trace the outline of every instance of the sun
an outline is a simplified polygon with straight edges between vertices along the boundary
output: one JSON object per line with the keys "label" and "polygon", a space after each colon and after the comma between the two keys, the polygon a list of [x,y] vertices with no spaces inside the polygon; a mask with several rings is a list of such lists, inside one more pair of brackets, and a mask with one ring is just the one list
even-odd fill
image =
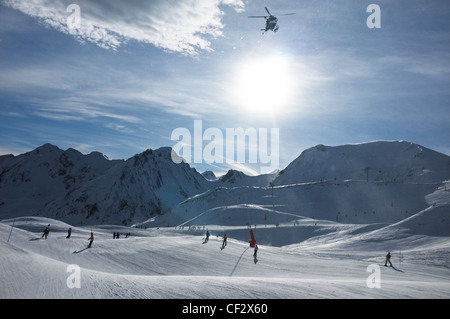
{"label": "sun", "polygon": [[282,111],[289,101],[292,94],[292,77],[291,79],[289,64],[285,58],[277,56],[272,57],[268,57],[248,60],[242,63],[238,70],[234,88],[234,95],[236,104],[241,108],[255,115],[269,115]]}

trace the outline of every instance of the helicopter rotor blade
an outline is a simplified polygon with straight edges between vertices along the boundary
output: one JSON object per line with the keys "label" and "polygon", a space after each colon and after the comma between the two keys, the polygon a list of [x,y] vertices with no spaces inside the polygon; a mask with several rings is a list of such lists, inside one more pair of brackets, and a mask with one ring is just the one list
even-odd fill
{"label": "helicopter rotor blade", "polygon": [[293,15],[297,13],[287,13],[285,14],[281,14],[277,16],[280,16]]}
{"label": "helicopter rotor blade", "polygon": [[272,15],[269,11],[267,7],[265,7],[265,9],[269,15]]}
{"label": "helicopter rotor blade", "polygon": [[269,16],[248,16],[248,18],[265,18],[265,19]]}

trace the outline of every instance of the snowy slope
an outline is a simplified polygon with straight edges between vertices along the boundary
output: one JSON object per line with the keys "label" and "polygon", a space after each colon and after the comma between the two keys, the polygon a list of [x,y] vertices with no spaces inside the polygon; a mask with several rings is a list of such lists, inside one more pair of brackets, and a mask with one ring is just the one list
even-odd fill
{"label": "snowy slope", "polygon": [[[341,250],[323,248],[315,242],[310,245],[279,247],[259,245],[259,258],[252,258],[253,250],[246,241],[236,239],[231,236],[225,249],[221,250],[221,238],[215,236],[223,232],[211,227],[212,236],[208,243],[203,243],[203,231],[176,230],[172,228],[139,230],[125,227],[92,227],[95,237],[92,248],[86,249],[90,228],[75,227],[72,238],[65,239],[67,224],[39,217],[32,219],[23,218],[16,220],[16,228],[11,232],[12,221],[0,224],[2,257],[0,277],[1,283],[0,298],[170,298],[204,299],[217,298],[233,299],[276,298],[285,299],[308,298],[450,298],[448,259],[449,241],[423,238],[420,249],[416,250],[413,245],[405,245],[401,251],[392,250],[395,269],[383,267],[385,250],[392,248],[392,240],[380,240],[356,249],[341,239]],[[367,281],[372,272],[368,272],[368,266],[377,268],[380,275],[380,288],[368,288]],[[69,288],[67,282],[73,271],[69,265],[80,267],[80,288]],[[40,238],[40,230],[47,222],[51,224],[52,230],[47,240]],[[112,239],[112,231],[131,232],[130,238]],[[273,236],[282,236],[281,232],[269,234]],[[258,235],[263,235],[265,230],[258,229]],[[11,231],[9,242],[5,241]]]}
{"label": "snowy slope", "polygon": [[[262,223],[275,224],[272,215],[281,213],[293,215],[297,218],[308,217],[308,218],[350,223],[397,222],[414,214],[428,207],[425,197],[444,184],[440,183],[420,184],[384,184],[349,181],[341,183],[327,182],[309,183],[272,187],[250,187],[216,188],[188,199],[175,206],[170,213],[160,217],[154,222],[161,221],[158,226],[165,225],[170,218],[173,224],[185,222],[200,214],[221,209],[225,211],[236,211],[237,207],[241,210],[241,214],[245,215],[245,224]],[[241,221],[230,217],[228,223],[238,223]]]}
{"label": "snowy slope", "polygon": [[[436,220],[444,224],[440,230],[448,227],[450,204],[450,182],[427,196],[429,208],[397,223],[350,224],[299,217],[295,225],[282,213],[271,216],[279,226],[259,224],[251,228],[260,249],[256,260],[252,255],[254,250],[249,247],[250,233],[248,227],[223,224],[218,214],[209,217],[210,224],[196,227],[183,226],[145,229],[114,225],[74,226],[71,239],[65,238],[70,224],[42,217],[24,217],[3,220],[0,224],[0,298],[72,298],[93,299],[100,298],[121,299],[125,298],[204,299],[252,299],[345,298],[448,299],[450,295],[450,237],[447,232],[429,235],[427,224]],[[386,251],[391,251],[394,268],[383,267]],[[92,230],[96,234],[92,248],[86,249],[88,236]],[[48,239],[41,239],[42,231],[47,224],[52,225]],[[228,245],[221,250],[222,237],[225,233],[229,236]],[[212,234],[208,243],[204,243],[204,233],[207,228]],[[76,283],[75,274],[79,274],[80,288],[70,288]],[[232,217],[244,223],[247,217],[237,214]],[[121,239],[113,239],[113,231],[122,233]]]}

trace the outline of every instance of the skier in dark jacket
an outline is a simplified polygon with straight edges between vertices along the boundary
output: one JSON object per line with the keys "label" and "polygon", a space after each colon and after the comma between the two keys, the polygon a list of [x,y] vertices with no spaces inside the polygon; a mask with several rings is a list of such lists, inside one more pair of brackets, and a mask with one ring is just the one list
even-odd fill
{"label": "skier in dark jacket", "polygon": [[385,265],[383,266],[387,266],[387,263],[389,263],[391,267],[393,266],[390,260],[391,256],[390,252],[389,251],[386,255]]}
{"label": "skier in dark jacket", "polygon": [[206,233],[206,241],[205,239],[206,243],[209,239],[210,234],[208,230]]}
{"label": "skier in dark jacket", "polygon": [[66,238],[70,238],[71,236],[72,229],[70,227],[68,230],[68,234]]}
{"label": "skier in dark jacket", "polygon": [[48,225],[45,229],[41,238],[44,238],[44,236],[46,240],[49,233],[50,224],[48,224]]}
{"label": "skier in dark jacket", "polygon": [[91,237],[87,240],[89,240],[89,243],[88,248],[90,248],[94,239],[94,236],[92,231],[91,233]]}
{"label": "skier in dark jacket", "polygon": [[225,234],[223,238],[223,242],[222,245],[224,248],[227,244],[227,235]]}
{"label": "skier in dark jacket", "polygon": [[253,256],[256,257],[257,257],[257,256],[258,247],[255,243],[254,252]]}

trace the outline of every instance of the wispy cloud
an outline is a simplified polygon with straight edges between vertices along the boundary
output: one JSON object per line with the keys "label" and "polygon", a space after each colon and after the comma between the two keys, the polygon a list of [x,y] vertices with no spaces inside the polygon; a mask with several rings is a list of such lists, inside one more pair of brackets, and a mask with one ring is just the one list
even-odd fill
{"label": "wispy cloud", "polygon": [[421,75],[436,77],[448,77],[450,73],[450,66],[448,63],[450,56],[449,52],[441,52],[431,52],[428,54],[420,54],[405,56],[387,56],[379,59],[379,62],[386,67],[397,67],[405,71]]}
{"label": "wispy cloud", "polygon": [[106,126],[105,127],[113,129],[121,133],[130,134],[134,131],[124,125],[113,123],[108,123],[104,125]]}
{"label": "wispy cloud", "polygon": [[93,1],[79,0],[70,7],[65,0],[2,0],[2,4],[18,10],[37,19],[44,25],[64,33],[72,35],[82,41],[89,41],[103,48],[116,50],[129,40],[133,40],[150,44],[169,51],[178,52],[189,55],[195,55],[202,51],[212,51],[210,39],[222,36],[223,25],[221,20],[224,13],[220,7],[227,6],[232,7],[238,12],[243,11],[244,5],[243,0],[213,0],[205,1],[187,0],[183,1],[159,0],[148,1],[136,0],[121,1],[99,0]]}
{"label": "wispy cloud", "polygon": [[[134,124],[140,119],[129,115],[138,113],[145,109],[160,109],[168,113],[191,117],[196,117],[214,112],[222,113],[225,111],[215,101],[214,85],[221,85],[209,82],[200,76],[194,79],[189,79],[187,72],[177,71],[176,75],[167,79],[160,76],[158,72],[141,73],[133,66],[99,70],[97,62],[86,59],[70,65],[66,65],[57,61],[52,64],[45,63],[38,66],[28,65],[12,68],[5,67],[0,76],[0,84],[3,91],[19,96],[22,102],[32,108],[38,116],[58,120],[80,120],[88,118],[103,117],[113,118]],[[206,86],[210,89],[204,91],[200,94],[192,94],[196,88]]]}
{"label": "wispy cloud", "polygon": [[42,117],[55,120],[84,120],[87,118],[96,118],[100,117],[114,119],[119,120],[130,123],[135,123],[140,122],[140,119],[134,116],[126,115],[116,114],[112,112],[108,112],[102,111],[96,108],[91,106],[87,106],[75,108],[59,107],[55,105],[51,106],[44,106],[37,109],[34,113],[39,116]]}

